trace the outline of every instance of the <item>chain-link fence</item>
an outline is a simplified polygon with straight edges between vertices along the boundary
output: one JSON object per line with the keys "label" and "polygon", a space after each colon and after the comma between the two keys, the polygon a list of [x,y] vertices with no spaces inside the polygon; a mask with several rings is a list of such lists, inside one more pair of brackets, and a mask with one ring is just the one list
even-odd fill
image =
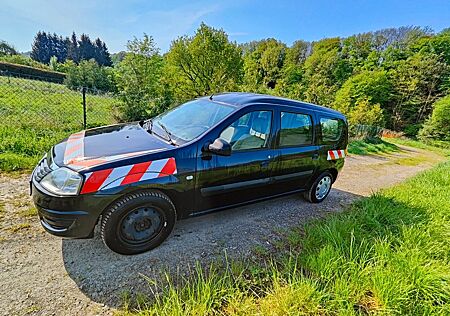
{"label": "chain-link fence", "polygon": [[63,139],[74,132],[86,128],[116,123],[114,110],[119,102],[112,94],[85,88],[69,89],[64,85],[41,80],[37,77],[29,78],[17,77],[10,73],[0,73],[0,154],[8,153],[25,157],[34,157],[46,151],[55,143]]}

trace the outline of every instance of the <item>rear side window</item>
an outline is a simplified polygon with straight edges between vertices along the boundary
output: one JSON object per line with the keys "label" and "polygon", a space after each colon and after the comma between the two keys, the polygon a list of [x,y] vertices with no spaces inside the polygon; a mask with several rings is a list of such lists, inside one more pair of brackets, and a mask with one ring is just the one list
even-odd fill
{"label": "rear side window", "polygon": [[312,144],[313,133],[312,126],[312,121],[310,116],[305,114],[286,112],[281,112],[281,120],[280,139],[279,143],[280,147],[309,145]]}
{"label": "rear side window", "polygon": [[342,134],[343,130],[343,126],[344,124],[342,120],[329,118],[320,118],[320,122],[322,135],[322,142],[325,143],[334,142],[339,140]]}

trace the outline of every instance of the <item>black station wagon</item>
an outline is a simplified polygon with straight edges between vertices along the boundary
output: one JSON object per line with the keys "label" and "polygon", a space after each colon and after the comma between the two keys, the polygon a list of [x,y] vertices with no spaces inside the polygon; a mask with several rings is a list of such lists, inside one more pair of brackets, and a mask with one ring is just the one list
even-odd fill
{"label": "black station wagon", "polygon": [[348,139],[346,116],[329,108],[272,96],[244,93],[225,93],[190,101],[147,121],[89,129],[72,135],[52,148],[43,158],[33,172],[30,185],[34,202],[37,207],[42,226],[50,233],[58,236],[74,238],[88,238],[93,236],[94,227],[100,219],[100,234],[105,244],[113,251],[124,254],[135,254],[155,248],[168,237],[178,219],[291,193],[302,192],[307,200],[316,203],[324,200],[343,165]]}

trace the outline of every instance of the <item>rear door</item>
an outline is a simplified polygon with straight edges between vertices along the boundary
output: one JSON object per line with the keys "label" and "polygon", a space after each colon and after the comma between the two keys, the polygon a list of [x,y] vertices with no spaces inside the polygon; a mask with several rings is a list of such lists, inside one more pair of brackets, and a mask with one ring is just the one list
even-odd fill
{"label": "rear door", "polygon": [[275,184],[274,193],[284,193],[304,189],[307,185],[315,172],[318,165],[319,151],[319,147],[316,142],[315,116],[313,112],[292,107],[280,107],[276,114],[279,126],[279,130],[276,139],[277,161],[273,179]]}
{"label": "rear door", "polygon": [[324,114],[318,114],[319,137],[318,136],[319,151],[321,164],[326,165],[326,161],[342,161],[343,156],[342,151],[347,148],[347,132],[347,126],[343,119],[335,117],[328,116]]}
{"label": "rear door", "polygon": [[257,108],[249,109],[236,114],[209,136],[211,143],[216,138],[220,137],[230,143],[232,147],[232,152],[230,156],[221,156],[199,151],[197,170],[196,194],[197,208],[200,212],[236,204],[260,198],[270,194],[269,186],[274,166],[273,132],[274,128],[273,120],[275,115],[272,106],[258,106]]}

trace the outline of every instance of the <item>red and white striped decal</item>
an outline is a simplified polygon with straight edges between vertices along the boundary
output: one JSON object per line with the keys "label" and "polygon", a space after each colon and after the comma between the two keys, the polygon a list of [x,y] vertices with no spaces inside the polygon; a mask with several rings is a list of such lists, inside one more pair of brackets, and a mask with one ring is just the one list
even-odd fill
{"label": "red and white striped decal", "polygon": [[172,175],[177,173],[176,162],[174,157],[152,161],[144,162],[136,164],[101,170],[87,173],[85,182],[80,193],[83,194],[95,192],[141,181]]}
{"label": "red and white striped decal", "polygon": [[84,144],[83,140],[85,135],[85,131],[82,131],[77,133],[70,135],[67,141],[65,150],[64,155],[64,164],[69,164],[73,161],[84,157]]}
{"label": "red and white striped decal", "polygon": [[330,150],[328,151],[327,160],[335,160],[340,159],[346,157],[347,153],[347,150]]}
{"label": "red and white striped decal", "polygon": [[94,157],[86,157],[84,154],[84,144],[85,130],[77,133],[70,135],[66,143],[66,146],[64,154],[64,164],[78,170],[95,166],[105,163],[113,161],[131,157],[150,153],[160,151],[159,149],[133,152],[128,153],[109,156],[92,158]]}

